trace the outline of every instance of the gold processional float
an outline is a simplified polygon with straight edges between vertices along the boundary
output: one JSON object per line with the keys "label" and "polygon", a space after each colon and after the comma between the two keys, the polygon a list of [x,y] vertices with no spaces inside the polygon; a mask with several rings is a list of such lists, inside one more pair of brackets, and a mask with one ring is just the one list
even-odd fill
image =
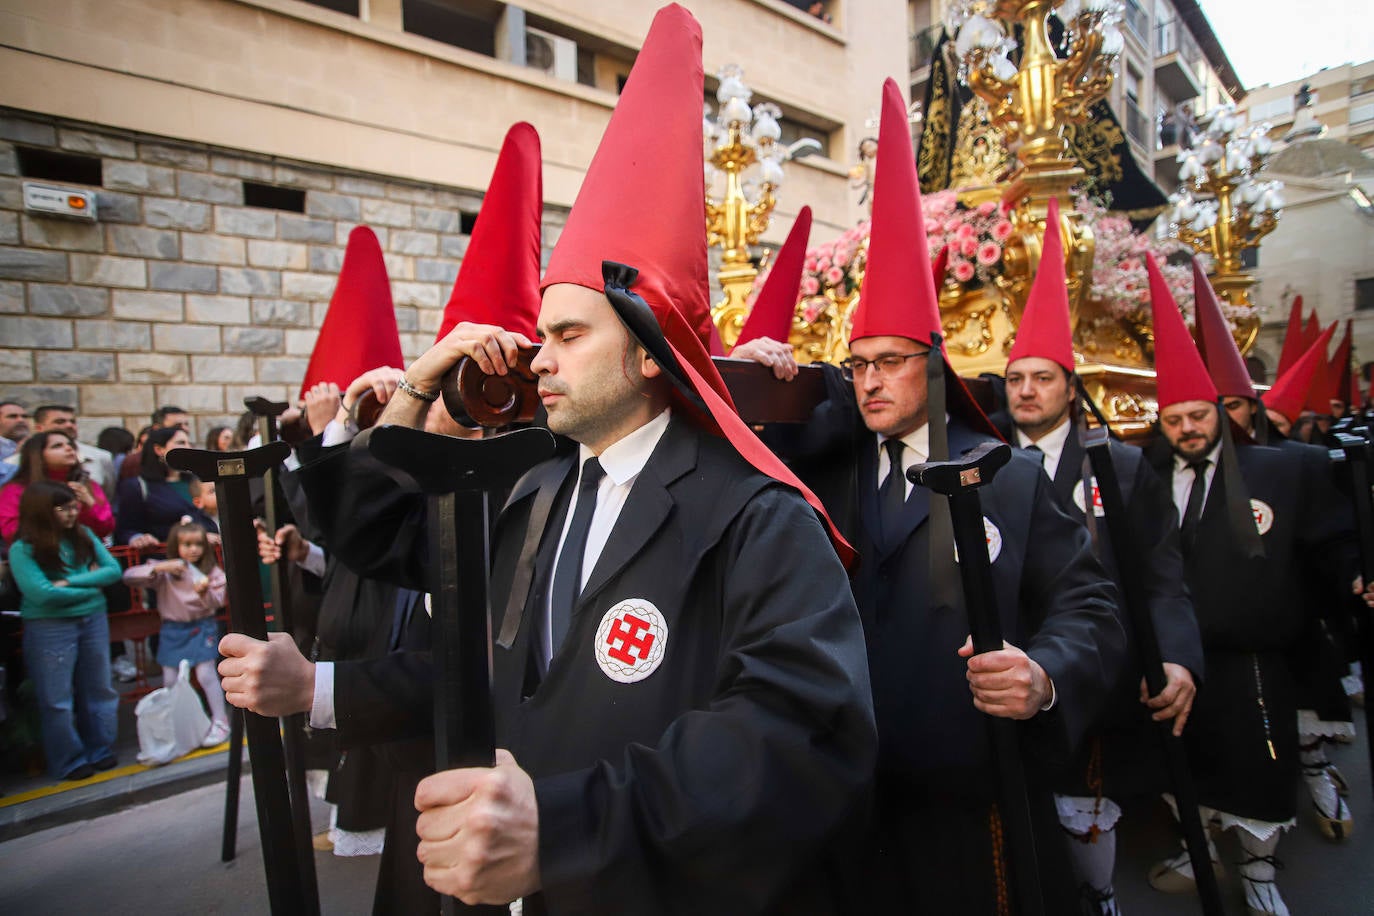
{"label": "gold processional float", "polygon": [[[948,271],[938,293],[947,345],[955,369],[965,376],[1002,372],[1041,253],[1049,198],[1061,199],[1061,221],[1079,374],[1114,429],[1127,438],[1146,433],[1156,418],[1151,321],[1144,253],[1153,251],[1186,318],[1192,324],[1191,253],[1201,255],[1243,355],[1254,346],[1261,320],[1249,295],[1255,280],[1241,269],[1241,253],[1275,228],[1282,205],[1279,182],[1258,179],[1272,148],[1267,125],[1244,126],[1229,106],[1202,117],[1190,147],[1179,154],[1181,189],[1170,198],[1158,234],[1136,232],[1127,216],[1111,213],[1081,192],[1085,175],[1064,134],[1085,124],[1110,88],[1122,44],[1118,0],[961,0],[952,4],[946,23],[960,83],[973,94],[956,124],[949,190],[923,195],[932,258],[942,245],[950,248]],[[767,228],[786,160],[811,152],[806,142],[780,144],[779,110],[769,102],[753,107],[739,67],[721,70],[716,116],[705,115],[708,243],[723,249],[718,276],[724,296],[711,310],[724,345],[733,345],[763,278],[750,259],[750,248]],[[790,340],[799,363],[838,362],[848,356],[847,339],[866,260],[868,223],[863,221],[834,240],[809,249]],[[866,196],[871,190],[876,141],[865,140],[851,176]],[[1050,38],[1051,16],[1060,20],[1064,38],[1057,55]],[[947,129],[930,111],[925,130]],[[1023,37],[1017,64],[1013,62],[1016,33]]]}

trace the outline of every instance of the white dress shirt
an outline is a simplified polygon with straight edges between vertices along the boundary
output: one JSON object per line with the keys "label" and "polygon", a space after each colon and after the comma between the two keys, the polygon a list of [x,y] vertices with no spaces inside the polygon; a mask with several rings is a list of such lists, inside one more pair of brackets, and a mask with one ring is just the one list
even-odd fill
{"label": "white dress shirt", "polygon": [[1042,452],[1042,466],[1051,481],[1055,478],[1064,447],[1072,426],[1066,417],[1060,425],[1037,440],[1032,440],[1018,427],[1015,434],[1018,446],[1024,450],[1033,444]]}
{"label": "white dress shirt", "polygon": [[[1189,461],[1181,456],[1175,454],[1172,488],[1173,496],[1178,513],[1180,526],[1182,525],[1195,475],[1189,468]],[[1210,461],[1205,471],[1205,486],[1203,494],[1203,504],[1204,508],[1218,465],[1221,445],[1219,441],[1205,457]]]}
{"label": "white dress shirt", "polygon": [[[667,428],[672,412],[666,408],[657,417],[605,449],[599,459],[605,474],[598,486],[596,504],[584,549],[581,578],[583,586],[593,571],[636,480]],[[314,697],[310,713],[311,728],[335,728],[333,663],[317,662],[315,669]],[[554,570],[571,522],[582,466],[594,453],[584,445],[579,447],[578,479],[574,482],[574,502],[570,504],[559,539],[559,543],[550,568]],[[542,653],[545,660],[551,657],[551,588],[549,601],[545,602]],[[343,424],[331,422],[324,435],[324,444],[339,444],[352,438]]]}
{"label": "white dress shirt", "polygon": [[[573,517],[583,467],[589,458],[597,457],[605,473],[598,485],[595,508],[587,535],[582,561],[578,593],[584,587],[596,565],[633,485],[667,428],[672,411],[665,409],[657,417],[605,449],[598,457],[584,444],[579,446],[577,478],[574,483],[571,499],[550,569],[556,569]],[[542,629],[541,658],[546,662],[552,658],[552,588],[548,588],[543,612],[545,625]]]}

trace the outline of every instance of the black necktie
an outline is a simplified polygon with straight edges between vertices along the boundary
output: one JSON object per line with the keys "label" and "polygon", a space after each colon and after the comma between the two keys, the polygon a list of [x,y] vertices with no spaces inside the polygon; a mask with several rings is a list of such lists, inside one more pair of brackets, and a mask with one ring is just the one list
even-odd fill
{"label": "black necktie", "polygon": [[574,604],[581,590],[583,557],[590,525],[595,509],[598,486],[605,473],[597,458],[589,458],[583,465],[571,523],[561,549],[553,576],[551,602],[552,654],[556,653],[568,630]]}
{"label": "black necktie", "polygon": [[904,444],[900,439],[892,438],[886,440],[883,445],[888,454],[890,466],[888,475],[884,480],[879,491],[880,516],[885,539],[890,543],[895,539],[898,526],[905,505],[906,495],[906,483],[902,470],[902,453]]}
{"label": "black necktie", "polygon": [[1039,447],[1033,443],[1025,447],[1025,451],[1032,453],[1033,457],[1043,465],[1044,463],[1044,453],[1040,447]]}
{"label": "black necktie", "polygon": [[1206,471],[1210,463],[1208,459],[1189,463],[1187,467],[1193,471],[1194,476],[1181,525],[1181,536],[1182,544],[1185,549],[1191,549],[1200,522],[1206,490]]}

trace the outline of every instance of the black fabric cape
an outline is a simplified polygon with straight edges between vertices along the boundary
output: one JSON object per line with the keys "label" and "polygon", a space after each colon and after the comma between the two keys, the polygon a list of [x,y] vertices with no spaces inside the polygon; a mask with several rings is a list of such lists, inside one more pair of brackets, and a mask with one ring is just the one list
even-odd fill
{"label": "black fabric cape", "polygon": [[[996,784],[989,767],[985,721],[974,707],[966,679],[966,661],[955,654],[969,632],[964,608],[928,606],[929,493],[917,486],[907,499],[906,537],[894,545],[883,545],[877,515],[877,440],[860,419],[851,386],[837,382],[838,371],[830,381],[831,397],[816,410],[794,467],[819,496],[862,558],[852,584],[865,630],[879,734],[879,757],[873,823],[854,890],[855,912],[993,912],[993,885],[989,814]],[[1061,509],[1042,470],[1026,456],[1018,454],[981,493],[985,518],[997,529],[1001,546],[991,566],[1006,641],[1023,648],[1050,676],[1058,693],[1055,708],[1021,724],[1023,756],[1030,762],[1039,850],[1047,891],[1067,889],[1069,907],[1075,898],[1051,797],[1040,774],[1063,765],[1095,715],[1124,657],[1125,638],[1116,615],[1116,592],[1092,555],[1087,532]],[[949,422],[949,450],[956,456],[987,439],[954,418]]]}
{"label": "black fabric cape", "polygon": [[[571,455],[537,466],[515,487],[495,527],[492,573],[493,633],[500,633],[506,613],[521,615],[513,645],[493,649],[498,740],[534,778],[539,809],[542,892],[526,900],[525,913],[833,913],[841,907],[834,872],[856,846],[849,830],[866,800],[876,743],[861,629],[843,569],[814,513],[799,495],[752,470],[722,439],[701,433],[675,416],[638,479],[575,608],[568,636],[531,696],[528,676],[533,610],[544,605],[549,550],[534,551],[534,568],[523,575],[527,532],[538,542],[558,538],[558,526],[546,523],[557,502],[551,498],[574,468]],[[416,654],[336,666],[335,704],[340,736],[346,741],[372,740],[427,731],[430,676],[425,656]],[[659,668],[638,683],[617,683],[596,661],[596,632],[605,617],[629,598],[652,603],[667,621],[666,652]],[[393,498],[351,521],[356,542],[366,543],[378,569],[411,576],[425,565],[415,562],[415,543],[424,538],[421,502]]]}

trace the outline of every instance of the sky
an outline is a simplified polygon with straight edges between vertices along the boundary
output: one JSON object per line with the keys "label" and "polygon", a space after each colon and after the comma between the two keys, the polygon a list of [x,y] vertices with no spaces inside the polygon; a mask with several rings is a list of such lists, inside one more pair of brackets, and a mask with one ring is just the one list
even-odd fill
{"label": "sky", "polygon": [[1325,67],[1374,60],[1374,3],[1369,0],[1322,0],[1303,2],[1272,0],[1198,0],[1244,86],[1248,89],[1264,84],[1279,84],[1307,76]]}

